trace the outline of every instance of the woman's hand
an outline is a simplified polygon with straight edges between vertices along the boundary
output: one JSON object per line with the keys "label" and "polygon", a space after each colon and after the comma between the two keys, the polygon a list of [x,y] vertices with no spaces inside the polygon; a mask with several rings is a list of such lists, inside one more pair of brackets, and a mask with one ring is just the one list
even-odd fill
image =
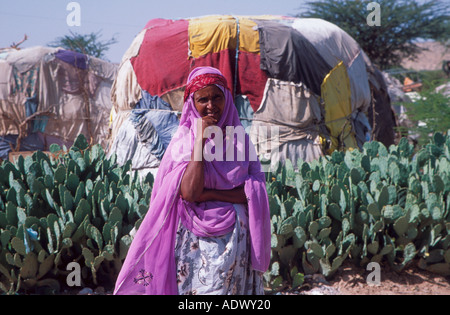
{"label": "woman's hand", "polygon": [[194,148],[191,156],[191,160],[188,164],[182,179],[180,191],[181,195],[186,201],[193,202],[206,197],[202,195],[204,191],[204,176],[203,153],[203,149],[206,140],[203,136],[205,129],[211,126],[216,126],[217,120],[211,116],[205,116],[197,120],[197,136],[195,140]]}
{"label": "woman's hand", "polygon": [[202,150],[204,146],[207,139],[208,138],[204,138],[205,132],[205,130],[209,127],[216,126],[217,122],[217,121],[214,117],[210,116],[205,116],[203,117],[197,121],[197,129],[198,127],[197,135],[197,139],[195,139],[197,143],[202,142]]}

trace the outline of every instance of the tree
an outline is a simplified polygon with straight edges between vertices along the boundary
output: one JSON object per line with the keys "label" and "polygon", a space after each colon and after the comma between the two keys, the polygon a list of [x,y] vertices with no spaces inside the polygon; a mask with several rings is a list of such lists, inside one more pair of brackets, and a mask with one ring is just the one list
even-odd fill
{"label": "tree", "polygon": [[70,31],[70,35],[66,35],[58,38],[53,42],[48,45],[54,47],[61,47],[65,49],[74,51],[95,57],[105,59],[105,52],[109,50],[110,46],[118,42],[115,36],[108,40],[104,41],[100,40],[101,36],[101,31],[84,35],[78,34]]}
{"label": "tree", "polygon": [[[298,17],[305,17],[320,18],[335,24],[344,30],[356,40],[369,57],[379,68],[384,69],[399,65],[404,58],[415,58],[420,49],[415,43],[419,40],[431,39],[441,41],[447,40],[450,32],[449,3],[437,0],[429,1],[403,0],[380,0],[376,1],[364,0],[329,0],[325,1],[308,1]],[[369,14],[374,13],[374,9],[368,4],[379,3],[380,11],[380,26],[369,26],[367,22]]]}

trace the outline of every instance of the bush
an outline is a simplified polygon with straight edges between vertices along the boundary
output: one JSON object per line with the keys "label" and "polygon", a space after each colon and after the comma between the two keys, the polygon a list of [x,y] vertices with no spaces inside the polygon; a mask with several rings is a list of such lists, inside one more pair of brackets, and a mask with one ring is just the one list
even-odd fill
{"label": "bush", "polygon": [[65,283],[68,273],[66,266],[71,262],[77,262],[81,265],[82,285],[113,285],[131,241],[129,233],[133,228],[138,226],[147,210],[151,192],[152,179],[151,175],[141,184],[137,174],[131,174],[131,161],[122,167],[117,165],[115,155],[107,159],[100,145],[89,147],[84,136],[79,136],[71,149],[65,153],[58,145],[52,145],[50,149],[52,153],[50,157],[39,151],[25,158],[20,156],[14,164],[6,160],[0,167],[0,291],[13,293],[20,289],[30,292],[58,292]]}
{"label": "bush", "polygon": [[403,105],[407,111],[406,113],[409,119],[413,122],[411,127],[402,131],[407,131],[414,135],[418,136],[417,141],[419,146],[423,146],[427,143],[429,138],[432,133],[446,131],[450,126],[450,114],[449,97],[439,93],[431,92],[421,92],[419,99],[412,103],[403,103]]}

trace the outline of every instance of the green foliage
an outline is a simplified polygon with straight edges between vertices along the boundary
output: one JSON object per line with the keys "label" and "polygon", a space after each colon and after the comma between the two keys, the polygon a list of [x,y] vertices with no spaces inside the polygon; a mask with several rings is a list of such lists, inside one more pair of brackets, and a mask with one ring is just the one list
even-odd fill
{"label": "green foliage", "polygon": [[370,262],[386,263],[399,272],[413,261],[417,261],[420,268],[450,276],[450,137],[436,132],[431,141],[415,154],[413,146],[404,138],[399,143],[388,148],[377,142],[364,143],[363,151],[336,152],[309,163],[299,160],[295,170],[290,160],[276,172],[267,175],[267,186],[272,220],[272,258],[270,270],[265,273],[265,279],[274,291],[287,283],[292,284],[296,279],[293,274],[303,273],[308,274],[320,273],[330,278],[347,258],[364,267]]}
{"label": "green foliage", "polygon": [[[446,76],[445,72],[440,69],[441,70],[427,71],[421,71],[417,72],[417,78],[411,77],[415,82],[420,82],[423,84],[422,87],[422,91],[429,92],[435,91],[436,88],[448,82],[449,78]],[[400,81],[403,82],[403,80]]]}
{"label": "green foliage", "polygon": [[107,159],[100,145],[90,146],[81,134],[67,153],[57,145],[50,146],[51,158],[39,151],[25,158],[19,157],[14,164],[6,160],[0,167],[0,290],[10,294],[22,290],[41,292],[58,291],[66,282],[67,271],[66,266],[71,262],[79,262],[82,268],[82,285],[97,285],[101,281],[104,286],[113,285],[129,246],[129,232],[139,224],[148,207],[151,192],[152,178],[150,174],[142,183],[136,173],[132,173],[130,162],[121,167],[117,165],[115,155]]}
{"label": "green foliage", "polygon": [[49,44],[49,46],[54,47],[61,47],[65,49],[70,50],[98,58],[104,58],[106,51],[108,51],[110,46],[117,43],[117,40],[115,36],[108,40],[104,41],[101,40],[101,32],[87,34],[83,35],[70,31],[70,35],[66,35],[62,37],[57,38],[56,40]]}
{"label": "green foliage", "polygon": [[390,0],[380,0],[375,2],[380,5],[381,15],[381,26],[367,26],[367,16],[373,11],[367,10],[367,5],[374,1],[368,0],[331,0],[326,1],[308,1],[299,16],[306,17],[321,18],[335,24],[344,30],[355,39],[373,62],[382,69],[398,65],[407,57],[414,57],[419,51],[414,41],[418,39],[431,39],[441,41],[447,40],[450,31],[449,6],[445,1],[434,0],[430,1]]}
{"label": "green foliage", "polygon": [[[271,217],[271,264],[264,276],[266,282],[274,291],[289,285],[294,288],[302,285],[304,274],[320,273],[331,278],[347,259],[363,267],[370,262],[388,264],[399,272],[415,261],[421,269],[450,276],[450,137],[437,132],[426,145],[416,153],[404,137],[399,143],[388,148],[377,142],[365,143],[362,151],[335,152],[310,163],[299,161],[294,166],[289,160],[275,172],[266,174]],[[136,174],[131,173],[131,163],[118,166],[114,155],[108,159],[99,145],[90,146],[81,135],[69,151],[64,153],[58,145],[51,145],[51,158],[39,151],[27,158],[19,157],[15,164],[5,161],[0,167],[0,289],[10,295],[20,291],[35,292],[56,292],[66,283],[67,265],[75,261],[82,265],[82,285],[99,285],[112,287],[131,243],[130,231],[138,228],[148,208],[153,180],[150,174],[142,183]]]}
{"label": "green foliage", "polygon": [[446,132],[450,127],[450,114],[449,97],[439,93],[429,92],[421,92],[419,99],[412,103],[403,103],[403,106],[406,108],[408,117],[413,123],[413,127],[408,128],[408,132],[412,134],[418,134],[418,144],[421,146],[427,143],[430,135],[436,132]]}

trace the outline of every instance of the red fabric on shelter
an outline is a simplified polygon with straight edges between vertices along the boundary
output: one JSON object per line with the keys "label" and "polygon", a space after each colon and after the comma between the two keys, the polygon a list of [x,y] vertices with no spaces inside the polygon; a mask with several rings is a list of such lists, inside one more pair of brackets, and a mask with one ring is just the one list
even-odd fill
{"label": "red fabric on shelter", "polygon": [[234,80],[235,58],[235,50],[223,50],[217,53],[211,53],[200,57],[195,59],[191,59],[191,70],[198,67],[205,66],[210,66],[219,69],[220,71],[226,79],[228,84],[228,88],[233,95],[234,87]]}
{"label": "red fabric on shelter", "polygon": [[186,20],[168,20],[166,24],[164,21],[152,21],[147,24],[150,28],[146,32],[144,39],[141,45],[139,55],[130,59],[140,87],[152,95],[156,95],[160,96],[166,92],[184,86],[190,71],[188,56],[188,26],[189,22]]}
{"label": "red fabric on shelter", "polygon": [[[238,76],[237,90],[236,94],[246,95],[249,99],[251,107],[255,111],[258,109],[262,101],[265,87],[268,78],[265,72],[260,69],[260,56],[256,54],[240,51],[239,55]],[[235,77],[234,75],[235,69],[235,50],[223,50],[217,53],[211,53],[192,60],[191,69],[201,66],[211,66],[219,69],[227,79],[229,89],[233,94]]]}
{"label": "red fabric on shelter", "polygon": [[237,94],[246,95],[248,98],[253,111],[256,111],[259,107],[262,101],[265,87],[268,78],[265,72],[260,69],[260,55],[258,54],[251,53],[240,51],[239,55],[238,72],[238,81]]}
{"label": "red fabric on shelter", "polygon": [[164,19],[160,18],[156,18],[149,21],[148,22],[145,26],[144,28],[147,29],[149,28],[158,26],[163,27],[168,25],[171,24],[172,20]]}
{"label": "red fabric on shelter", "polygon": [[[202,66],[210,66],[219,69],[227,80],[229,89],[234,95],[236,50],[228,49],[215,53],[208,54],[195,59],[188,57],[189,37],[188,30],[189,20],[176,20],[154,19],[146,24],[147,29],[138,56],[131,58],[131,63],[136,74],[139,85],[150,94],[160,96],[170,91],[184,86],[187,80],[187,76],[192,69]],[[241,51],[239,55],[237,94],[242,94],[247,96],[254,111],[258,109],[261,103],[267,78],[266,73],[260,69],[260,55]]]}

